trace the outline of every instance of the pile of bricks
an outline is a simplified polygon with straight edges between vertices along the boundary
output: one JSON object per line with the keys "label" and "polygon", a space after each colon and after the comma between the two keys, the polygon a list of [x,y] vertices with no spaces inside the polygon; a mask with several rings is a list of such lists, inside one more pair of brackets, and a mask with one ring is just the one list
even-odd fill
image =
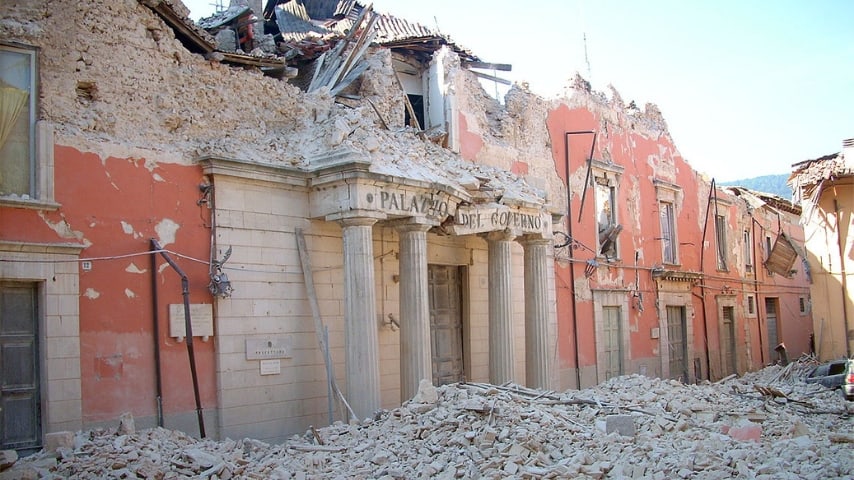
{"label": "pile of bricks", "polygon": [[256,478],[260,479],[351,478],[403,479],[418,478],[698,478],[815,479],[848,478],[854,468],[850,430],[854,404],[845,401],[839,393],[794,377],[781,379],[780,367],[771,367],[759,372],[713,384],[690,385],[636,375],[614,378],[596,388],[558,392],[535,391],[513,385],[459,384],[434,387],[424,380],[416,397],[395,410],[378,412],[375,418],[311,430],[277,446],[253,440],[197,440],[185,434],[160,428],[134,432],[132,417],[124,416],[116,429],[69,433],[43,452],[17,461],[0,478]]}

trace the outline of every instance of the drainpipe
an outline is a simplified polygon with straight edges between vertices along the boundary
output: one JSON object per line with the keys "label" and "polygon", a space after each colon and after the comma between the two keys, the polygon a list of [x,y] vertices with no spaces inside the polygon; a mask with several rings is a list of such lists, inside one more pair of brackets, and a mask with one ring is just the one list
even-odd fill
{"label": "drainpipe", "polygon": [[[580,359],[579,350],[579,342],[577,312],[577,303],[575,293],[575,266],[573,250],[572,246],[568,249],[570,260],[569,264],[572,289],[571,299],[574,342],[574,358],[576,367],[575,371],[576,375],[577,389],[581,389]],[[593,142],[591,146],[590,159],[592,159],[593,151],[595,146],[596,134],[593,130],[586,130],[582,131],[569,131],[564,133],[565,145],[565,161],[566,183],[567,205],[567,233],[570,239],[573,240],[572,234],[571,209],[570,175],[569,154],[569,136],[572,135],[584,134],[593,135]]]}
{"label": "drainpipe", "polygon": [[196,409],[199,427],[200,437],[205,439],[206,435],[201,404],[194,350],[193,343],[193,337],[190,314],[189,291],[189,281],[187,276],[165,251],[163,251],[157,240],[152,238],[151,241],[152,248],[158,251],[172,268],[180,275],[181,280],[185,319],[185,327],[186,341],[196,405]]}
{"label": "drainpipe", "polygon": [[[707,201],[707,206],[704,223],[702,240],[700,246],[700,259],[701,289],[700,296],[702,311],[702,319],[704,346],[707,371],[706,379],[711,381],[711,371],[708,330],[707,321],[705,279],[704,271],[705,241],[708,225],[708,219],[711,207],[712,199],[714,193],[716,220],[717,223],[717,208],[716,181],[712,177],[710,189]],[[716,244],[716,249],[720,247]]]}
{"label": "drainpipe", "polygon": [[753,247],[754,267],[754,298],[755,306],[754,304],[757,320],[757,331],[760,347],[760,357],[761,365],[765,366],[764,355],[764,347],[761,332],[761,317],[759,313],[759,286],[758,275],[760,270],[757,261],[755,227],[756,229],[756,220],[752,218]]}
{"label": "drainpipe", "polygon": [[154,339],[154,354],[155,366],[156,388],[156,401],[157,423],[157,427],[163,427],[162,392],[162,379],[160,353],[160,334],[159,319],[157,274],[156,257],[154,254],[157,250],[152,241],[151,247],[152,255],[150,255],[152,290],[153,335]]}

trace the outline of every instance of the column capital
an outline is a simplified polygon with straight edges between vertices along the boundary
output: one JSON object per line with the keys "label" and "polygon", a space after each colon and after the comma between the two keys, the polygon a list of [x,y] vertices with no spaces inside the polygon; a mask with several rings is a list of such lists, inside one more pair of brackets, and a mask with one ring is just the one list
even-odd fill
{"label": "column capital", "polygon": [[487,233],[483,234],[484,238],[489,241],[512,241],[519,236],[517,231],[508,228],[508,229],[492,231]]}
{"label": "column capital", "polygon": [[520,236],[516,240],[524,246],[527,245],[547,245],[553,242],[553,238],[546,238],[541,235],[528,234]]}
{"label": "column capital", "polygon": [[407,232],[426,232],[439,224],[434,221],[421,217],[409,217],[409,218],[387,222],[385,225],[395,228],[398,231],[402,233]]}
{"label": "column capital", "polygon": [[342,212],[330,215],[326,217],[327,221],[339,223],[342,227],[357,226],[371,226],[380,220],[386,218],[385,214],[377,212],[362,210],[353,210],[355,211]]}

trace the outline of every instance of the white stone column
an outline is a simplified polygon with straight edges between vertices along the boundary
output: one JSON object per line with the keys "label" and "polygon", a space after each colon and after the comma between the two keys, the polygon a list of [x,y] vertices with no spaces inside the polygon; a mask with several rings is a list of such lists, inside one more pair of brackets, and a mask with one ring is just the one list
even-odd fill
{"label": "white stone column", "polygon": [[525,317],[526,382],[528,387],[548,390],[552,389],[552,365],[549,344],[549,313],[548,250],[551,246],[551,240],[540,238],[527,238],[521,242],[524,248]]}
{"label": "white stone column", "polygon": [[400,296],[400,344],[401,370],[400,375],[401,401],[409,400],[417,393],[420,380],[425,379],[432,381],[432,361],[428,287],[427,247],[426,234],[431,225],[413,224],[397,226],[400,237],[400,282],[399,286]]}
{"label": "white stone column", "polygon": [[360,419],[372,416],[381,407],[379,373],[378,324],[376,314],[376,302],[372,232],[372,225],[376,222],[376,218],[349,218],[341,220],[343,234],[345,321],[347,396],[349,404]]}
{"label": "white stone column", "polygon": [[489,331],[489,377],[492,384],[499,385],[514,379],[514,367],[515,363],[513,326],[512,321],[512,287],[511,248],[514,235],[509,232],[493,232],[487,235],[488,247]]}

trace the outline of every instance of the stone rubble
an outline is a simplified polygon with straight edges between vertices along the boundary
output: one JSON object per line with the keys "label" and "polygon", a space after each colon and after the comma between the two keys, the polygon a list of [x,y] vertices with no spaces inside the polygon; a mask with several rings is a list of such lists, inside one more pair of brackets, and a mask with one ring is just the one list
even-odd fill
{"label": "stone rubble", "polygon": [[[854,407],[837,392],[802,382],[805,365],[792,364],[785,369],[778,366],[712,384],[686,385],[676,381],[633,375],[614,378],[594,388],[559,393],[529,390],[515,385],[456,384],[437,387],[423,381],[415,398],[402,406],[362,422],[340,423],[295,436],[280,446],[253,440],[199,440],[181,432],[158,428],[133,432],[132,419],[123,415],[120,428],[77,432],[71,446],[62,446],[18,460],[13,467],[0,473],[0,479],[61,478],[98,479],[106,478],[313,479],[511,478],[718,479],[851,479],[854,472],[850,430]],[[769,396],[758,391],[757,385],[776,393]]]}

